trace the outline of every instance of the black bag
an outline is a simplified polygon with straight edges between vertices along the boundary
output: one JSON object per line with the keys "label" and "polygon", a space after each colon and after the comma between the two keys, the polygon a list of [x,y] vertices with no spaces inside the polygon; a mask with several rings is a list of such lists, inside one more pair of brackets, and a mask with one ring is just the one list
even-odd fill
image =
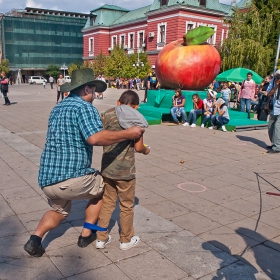
{"label": "black bag", "polygon": [[271,97],[267,97],[265,101],[264,99],[261,104],[261,108],[260,109],[264,111],[268,114],[269,114],[272,109],[272,99]]}

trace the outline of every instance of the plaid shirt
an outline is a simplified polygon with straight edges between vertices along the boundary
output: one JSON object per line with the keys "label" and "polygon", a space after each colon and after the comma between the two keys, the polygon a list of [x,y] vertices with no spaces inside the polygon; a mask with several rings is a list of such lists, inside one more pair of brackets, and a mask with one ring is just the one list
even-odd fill
{"label": "plaid shirt", "polygon": [[103,129],[101,120],[97,109],[88,102],[84,101],[81,97],[75,94],[70,94],[70,95],[56,106],[55,106],[50,115],[45,147],[41,156],[40,166],[38,180],[39,185],[43,187],[69,179],[78,177],[97,171],[91,167],[93,150],[92,146],[88,144],[86,140],[92,135],[102,130]]}

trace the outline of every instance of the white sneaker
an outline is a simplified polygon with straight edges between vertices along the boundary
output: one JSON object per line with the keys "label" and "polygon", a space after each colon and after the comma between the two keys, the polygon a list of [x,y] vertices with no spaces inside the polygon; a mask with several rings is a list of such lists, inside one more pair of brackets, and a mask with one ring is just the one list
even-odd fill
{"label": "white sneaker", "polygon": [[193,123],[190,127],[194,128],[195,126],[196,128],[196,124]]}
{"label": "white sneaker", "polygon": [[227,131],[224,125],[223,124],[222,129],[225,133],[226,131],[227,133]]}
{"label": "white sneaker", "polygon": [[105,242],[96,239],[95,247],[98,249],[104,249],[106,245],[110,243],[111,241],[111,235],[109,235],[106,241],[103,241]]}
{"label": "white sneaker", "polygon": [[210,129],[212,130],[213,128],[213,126],[210,126],[210,127],[207,128]]}
{"label": "white sneaker", "polygon": [[122,250],[127,250],[137,245],[138,245],[139,241],[140,241],[140,237],[138,236],[132,236],[131,239],[131,241],[126,243],[121,242],[120,245],[119,249],[120,248]]}
{"label": "white sneaker", "polygon": [[185,126],[189,126],[189,124],[190,123],[186,122],[181,125]]}
{"label": "white sneaker", "polygon": [[206,126],[203,124],[201,124],[201,128],[204,128]]}

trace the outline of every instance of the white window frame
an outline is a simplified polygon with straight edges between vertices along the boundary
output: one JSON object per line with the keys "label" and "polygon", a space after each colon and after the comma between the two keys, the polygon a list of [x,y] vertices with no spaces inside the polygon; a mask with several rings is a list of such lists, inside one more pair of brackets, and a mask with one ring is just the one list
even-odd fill
{"label": "white window frame", "polygon": [[137,32],[137,48],[142,48],[142,44],[140,47],[139,43],[140,35],[138,34],[143,33],[143,45],[145,42],[145,30],[140,30],[138,31]]}
{"label": "white window frame", "polygon": [[[160,22],[162,23],[158,23],[157,30],[157,50],[161,50],[165,45],[167,43],[166,41],[167,37],[166,39],[167,29],[167,22]],[[165,27],[165,40],[164,45],[161,41],[160,43],[160,27],[164,25]]]}
{"label": "white window frame", "polygon": [[186,21],[186,34],[188,32],[188,28],[187,30],[189,24],[193,24],[193,28],[196,28],[196,22],[190,21]]}
{"label": "white window frame", "polygon": [[113,35],[112,37],[111,35],[111,49],[113,50],[114,46],[114,42],[113,44],[114,41],[114,38],[116,38],[116,46],[117,44],[117,35]]}
{"label": "white window frame", "polygon": [[[217,29],[217,25],[208,24],[208,27],[210,27],[214,29],[215,33],[213,35],[212,45],[216,46],[214,45],[216,45],[216,41]],[[210,39],[209,37],[208,41]]]}
{"label": "white window frame", "polygon": [[[94,56],[94,37],[90,37],[88,40],[89,44],[88,49],[89,56]],[[91,43],[92,41],[92,45]]]}
{"label": "white window frame", "polygon": [[222,32],[220,44],[222,45],[224,40],[224,29],[222,29]]}
{"label": "white window frame", "polygon": [[122,33],[124,34],[120,34],[119,37],[119,45],[121,48],[121,38],[123,35],[124,39],[124,47],[126,45],[127,46],[125,42],[126,42],[126,34]]}

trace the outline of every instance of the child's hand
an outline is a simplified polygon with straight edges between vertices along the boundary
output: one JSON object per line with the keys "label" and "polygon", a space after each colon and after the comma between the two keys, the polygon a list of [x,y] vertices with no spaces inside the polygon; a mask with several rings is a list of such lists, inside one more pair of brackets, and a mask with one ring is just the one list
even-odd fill
{"label": "child's hand", "polygon": [[151,150],[150,146],[149,146],[145,144],[144,145],[146,149],[144,153],[142,154],[147,155],[150,153],[150,148]]}

